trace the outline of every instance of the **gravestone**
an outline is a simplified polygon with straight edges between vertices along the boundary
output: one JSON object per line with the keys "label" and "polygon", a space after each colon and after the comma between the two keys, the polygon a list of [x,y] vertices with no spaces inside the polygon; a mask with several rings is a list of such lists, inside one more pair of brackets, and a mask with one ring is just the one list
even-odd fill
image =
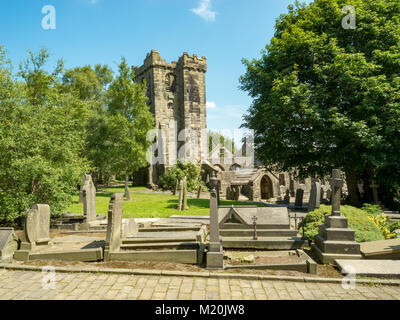
{"label": "gravestone", "polygon": [[202,187],[200,185],[198,188],[197,195],[197,199],[200,199],[201,191],[202,191]]}
{"label": "gravestone", "polygon": [[327,192],[326,190],[326,197],[329,202],[331,202],[331,189],[328,188]]}
{"label": "gravestone", "polygon": [[290,202],[290,191],[288,190],[286,190],[286,194],[284,198],[284,202],[285,204],[289,204]]}
{"label": "gravestone", "polygon": [[303,206],[303,202],[304,190],[302,189],[297,189],[296,192],[295,204],[295,208],[302,208]]}
{"label": "gravestone", "polygon": [[177,180],[176,179],[175,186],[173,191],[173,195],[176,195],[178,192],[179,181]]}
{"label": "gravestone", "polygon": [[187,177],[185,176],[183,180],[183,199],[182,210],[188,210],[189,208],[187,204]]}
{"label": "gravestone", "polygon": [[107,232],[105,245],[104,252],[104,260],[109,262],[109,257],[110,253],[119,251],[122,243],[121,239],[123,208],[123,194],[113,194],[109,203]]}
{"label": "gravestone", "polygon": [[18,260],[28,260],[30,251],[34,250],[38,246],[45,246],[49,245],[50,241],[50,206],[46,204],[34,204],[30,210],[28,210],[26,214],[24,228],[20,250],[16,251],[14,257]]}
{"label": "gravestone", "polygon": [[316,209],[320,207],[320,201],[321,195],[320,197],[321,188],[320,184],[318,181],[314,180],[312,183],[312,185],[309,199],[308,206],[308,212],[314,211]]}
{"label": "gravestone", "polygon": [[137,233],[139,231],[139,227],[135,220],[136,219],[131,218],[129,219],[123,219],[122,224],[122,237],[123,239],[133,235]]}
{"label": "gravestone", "polygon": [[10,261],[13,257],[14,253],[18,248],[18,239],[15,233],[13,228],[0,228],[0,262]]}
{"label": "gravestone", "polygon": [[79,198],[79,203],[82,203],[83,205],[83,186],[85,185],[86,175],[87,174],[83,174],[82,178],[82,182],[80,187]]}
{"label": "gravestone", "polygon": [[323,187],[321,187],[320,190],[320,203],[322,203],[324,199],[324,196],[325,192]]}
{"label": "gravestone", "polygon": [[208,269],[222,269],[224,264],[223,261],[223,250],[221,244],[219,230],[218,202],[217,195],[217,191],[218,181],[216,177],[213,171],[210,180],[210,188],[211,186],[210,195],[210,239],[209,250],[206,257],[206,264]]}
{"label": "gravestone", "polygon": [[335,168],[332,173],[331,185],[332,193],[332,214],[325,216],[325,224],[319,226],[319,233],[315,238],[312,247],[320,262],[325,263],[333,263],[337,259],[361,259],[360,246],[355,240],[355,235],[354,231],[348,228],[348,221],[346,217],[340,215],[341,190],[344,184],[344,182],[341,177],[341,171]]}
{"label": "gravestone", "polygon": [[372,184],[370,186],[372,189],[373,194],[373,198],[374,204],[375,204],[379,205],[380,203],[378,194],[378,190],[380,186],[381,185],[377,184],[375,180],[372,180]]}
{"label": "gravestone", "polygon": [[83,199],[84,211],[85,222],[90,222],[96,220],[96,189],[93,183],[91,175],[85,175],[85,182],[83,187],[82,188]]}
{"label": "gravestone", "polygon": [[125,185],[125,189],[124,191],[126,200],[129,201],[131,200],[131,195],[128,185]]}

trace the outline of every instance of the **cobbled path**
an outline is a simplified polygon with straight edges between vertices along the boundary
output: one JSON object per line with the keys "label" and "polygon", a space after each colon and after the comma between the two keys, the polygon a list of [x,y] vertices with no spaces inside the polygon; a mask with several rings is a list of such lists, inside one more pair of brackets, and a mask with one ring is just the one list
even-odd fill
{"label": "cobbled path", "polygon": [[344,289],[341,284],[307,283],[280,281],[262,281],[181,277],[118,275],[112,274],[78,273],[56,273],[53,280],[49,274],[31,271],[18,271],[1,269],[0,274],[0,300],[21,300],[25,299],[46,300],[124,300],[129,299],[160,300],[164,299],[171,300],[181,299],[188,300],[266,300],[319,299],[348,300],[371,299],[400,300],[400,286],[372,285],[364,285],[356,284],[354,289]]}

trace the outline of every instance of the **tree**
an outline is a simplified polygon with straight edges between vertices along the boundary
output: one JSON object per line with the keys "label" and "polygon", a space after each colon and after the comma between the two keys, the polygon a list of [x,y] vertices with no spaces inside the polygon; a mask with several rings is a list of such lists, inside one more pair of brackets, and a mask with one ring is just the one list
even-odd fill
{"label": "tree", "polygon": [[146,83],[141,83],[135,82],[135,77],[133,69],[128,66],[125,58],[122,58],[119,68],[119,73],[110,86],[107,93],[108,101],[108,114],[105,120],[106,127],[104,143],[106,144],[104,149],[108,151],[108,156],[113,158],[108,162],[115,173],[125,173],[125,182],[126,196],[130,197],[128,186],[129,175],[134,172],[147,165],[146,156],[146,152],[152,142],[146,139],[148,131],[154,128],[155,124],[154,116],[150,111],[147,103],[146,88]]}
{"label": "tree", "polygon": [[218,143],[222,145],[220,146],[225,146],[233,153],[236,151],[235,144],[233,140],[229,137],[225,136],[221,133],[210,130],[208,132],[208,139],[209,145],[208,143],[209,152],[212,152],[212,149],[216,147]]}
{"label": "tree", "polygon": [[[374,176],[388,190],[397,190],[399,186],[400,168],[400,2],[396,0],[316,0],[308,5],[298,4],[289,7],[289,12],[280,16],[276,23],[274,37],[262,52],[262,58],[250,61],[243,59],[248,71],[240,78],[241,88],[249,93],[254,100],[244,119],[244,126],[255,130],[256,155],[270,168],[289,171],[299,176],[316,175],[322,176],[328,174],[334,166],[345,171],[351,205],[360,205],[361,196],[358,191],[357,182],[363,178],[365,190],[363,201],[371,195],[368,188]],[[356,29],[342,29],[342,20],[346,15],[341,9],[347,5],[352,5],[356,10]]]}
{"label": "tree", "polygon": [[[83,125],[88,111],[84,103],[72,95],[59,92],[58,79],[57,75],[62,71],[62,64],[58,63],[53,73],[46,72],[44,67],[48,59],[47,51],[43,49],[36,55],[29,51],[29,58],[26,63],[22,65],[19,73],[23,81],[16,80],[5,66],[0,62],[0,214],[0,221],[7,224],[19,223],[26,210],[34,203],[45,203],[50,205],[53,213],[59,213],[70,204],[71,196],[81,179],[81,174],[90,168],[86,158],[80,157],[84,146],[85,130]],[[3,50],[1,56],[5,57]]]}

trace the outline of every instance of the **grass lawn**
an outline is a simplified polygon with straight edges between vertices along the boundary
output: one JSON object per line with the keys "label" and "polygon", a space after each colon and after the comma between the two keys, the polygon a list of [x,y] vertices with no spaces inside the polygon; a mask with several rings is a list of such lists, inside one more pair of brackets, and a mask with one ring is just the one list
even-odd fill
{"label": "grass lawn", "polygon": [[[176,209],[178,205],[178,197],[171,194],[139,193],[135,193],[135,190],[148,190],[144,187],[135,187],[130,188],[131,192],[132,200],[128,201],[124,200],[124,217],[129,218],[154,218],[152,217],[163,218],[173,215],[209,215],[209,199],[194,199],[188,198],[188,202],[189,210],[180,212]],[[113,193],[124,193],[124,188],[118,187],[104,188],[97,193],[96,200],[96,208],[97,214],[107,215],[110,198]],[[83,211],[83,204],[79,204],[79,193],[73,196],[73,204],[65,211],[82,215]],[[229,205],[242,204],[244,203],[233,201],[227,201],[221,200],[221,205]]]}

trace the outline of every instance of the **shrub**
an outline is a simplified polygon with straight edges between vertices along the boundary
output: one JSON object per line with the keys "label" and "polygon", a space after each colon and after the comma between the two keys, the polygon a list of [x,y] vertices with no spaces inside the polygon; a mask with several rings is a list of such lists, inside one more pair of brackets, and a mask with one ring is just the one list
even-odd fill
{"label": "shrub", "polygon": [[[355,240],[358,242],[362,242],[380,240],[384,240],[385,238],[379,227],[372,221],[369,218],[368,212],[351,206],[341,206],[341,214],[348,219],[349,228],[355,231]],[[321,205],[320,208],[312,212],[308,213],[304,220],[305,227],[304,228],[306,237],[310,240],[314,240],[314,238],[318,233],[318,226],[324,223],[324,215],[331,215],[331,206]],[[300,222],[300,227],[303,225]]]}
{"label": "shrub", "polygon": [[160,180],[162,188],[166,190],[172,190],[175,188],[176,182],[182,180],[186,175],[187,179],[187,185],[188,191],[193,192],[197,190],[200,186],[204,189],[206,188],[204,184],[201,180],[200,174],[201,172],[201,167],[195,163],[189,162],[185,163],[178,160],[176,165],[167,171],[161,176]]}
{"label": "shrub", "polygon": [[399,228],[399,223],[395,222],[395,223],[390,222],[390,219],[383,212],[380,206],[376,205],[366,204],[364,204],[362,210],[368,213],[368,219],[374,223],[381,231],[385,238],[385,239],[389,239],[396,238],[397,234],[393,231]]}

